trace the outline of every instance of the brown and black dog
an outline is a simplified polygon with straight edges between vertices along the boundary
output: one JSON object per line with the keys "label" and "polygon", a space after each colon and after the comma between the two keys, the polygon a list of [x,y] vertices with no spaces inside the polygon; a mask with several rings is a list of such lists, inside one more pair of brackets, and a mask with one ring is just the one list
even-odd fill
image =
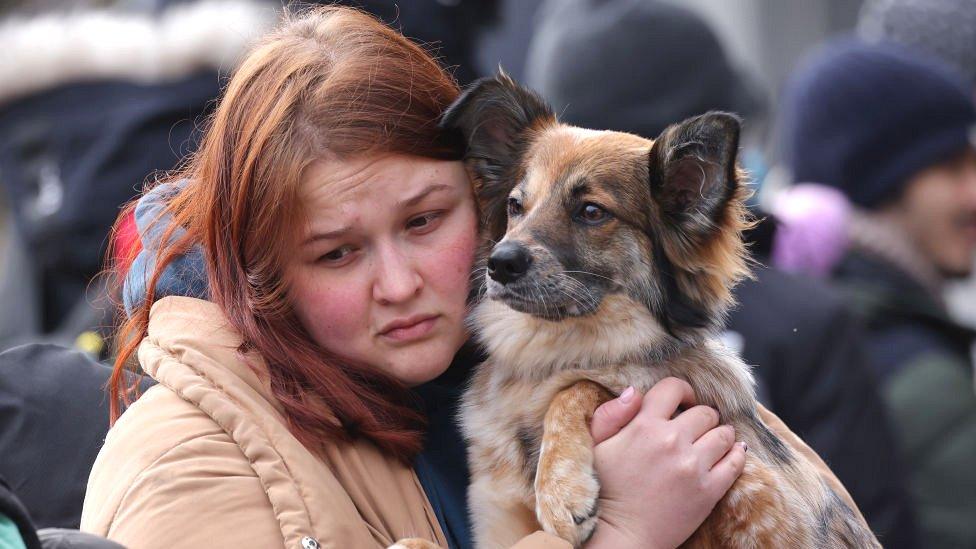
{"label": "brown and black dog", "polygon": [[503,75],[475,82],[444,115],[442,125],[467,140],[467,162],[476,186],[487,238],[494,246],[486,256],[484,294],[471,315],[472,328],[490,356],[479,368],[465,396],[461,416],[472,476],[469,497],[476,548],[506,548],[540,527],[580,547],[593,532],[598,514],[599,484],[595,474],[588,422],[597,406],[631,385],[644,392],[667,375],[688,380],[699,402],[714,407],[749,448],[745,471],[686,545],[690,547],[779,548],[881,547],[861,517],[842,501],[809,461],[779,439],[759,418],[750,368],[716,342],[715,336],[732,301],[731,289],[749,270],[741,233],[749,224],[743,200],[746,192],[736,165],[739,119],[726,113],[708,113],[669,127],[654,141],[626,133],[587,130],[560,124],[544,101]]}

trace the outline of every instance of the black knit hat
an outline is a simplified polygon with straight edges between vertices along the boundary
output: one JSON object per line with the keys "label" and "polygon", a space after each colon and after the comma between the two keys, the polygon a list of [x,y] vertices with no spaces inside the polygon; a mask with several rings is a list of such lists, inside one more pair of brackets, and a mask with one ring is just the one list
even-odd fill
{"label": "black knit hat", "polygon": [[549,101],[563,121],[579,126],[630,132],[654,138],[668,125],[709,110],[723,110],[749,116],[761,110],[763,95],[731,65],[715,34],[698,15],[682,7],[643,0],[561,0],[546,3],[540,11],[540,22],[529,49],[525,71],[525,82]]}
{"label": "black knit hat", "polygon": [[831,41],[806,61],[790,80],[784,97],[783,128],[786,160],[795,181],[826,184],[841,189],[853,203],[870,209],[896,198],[912,175],[970,147],[970,131],[976,120],[976,109],[966,87],[954,72],[934,59],[924,57],[892,44],[868,44],[847,38]]}

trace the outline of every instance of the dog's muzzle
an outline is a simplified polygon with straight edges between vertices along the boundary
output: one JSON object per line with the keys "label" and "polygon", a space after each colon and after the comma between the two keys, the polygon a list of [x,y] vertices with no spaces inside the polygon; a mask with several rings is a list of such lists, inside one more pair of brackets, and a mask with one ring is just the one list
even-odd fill
{"label": "dog's muzzle", "polygon": [[506,241],[500,243],[492,250],[487,263],[488,274],[491,279],[503,285],[516,281],[528,271],[532,263],[532,257],[526,248],[515,242]]}

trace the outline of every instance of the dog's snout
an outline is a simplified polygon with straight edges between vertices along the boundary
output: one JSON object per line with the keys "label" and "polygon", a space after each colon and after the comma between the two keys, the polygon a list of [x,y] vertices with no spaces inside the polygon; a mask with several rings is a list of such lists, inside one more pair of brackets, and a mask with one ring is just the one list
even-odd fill
{"label": "dog's snout", "polygon": [[502,284],[506,284],[517,280],[527,272],[532,262],[531,256],[526,248],[516,242],[502,242],[494,248],[488,260],[488,274],[494,280]]}

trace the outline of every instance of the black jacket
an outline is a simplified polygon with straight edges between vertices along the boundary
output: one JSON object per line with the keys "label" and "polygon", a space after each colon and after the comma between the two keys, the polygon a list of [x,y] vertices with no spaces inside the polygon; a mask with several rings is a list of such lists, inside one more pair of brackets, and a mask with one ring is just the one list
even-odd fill
{"label": "black jacket", "polygon": [[[38,527],[78,528],[89,473],[109,427],[108,403],[104,388],[111,372],[110,368],[93,360],[83,353],[48,344],[23,345],[0,354],[0,474],[17,494]],[[152,381],[146,378],[142,385],[145,390]]]}
{"label": "black jacket", "polygon": [[30,515],[2,477],[0,477],[0,516],[4,516],[10,519],[17,527],[26,549],[41,549],[41,545],[30,517]]}
{"label": "black jacket", "polygon": [[884,546],[888,548],[914,547],[914,524],[895,445],[875,380],[868,368],[862,345],[864,334],[855,316],[846,308],[837,294],[821,283],[770,268],[756,270],[756,280],[745,281],[735,290],[739,305],[732,313],[728,327],[743,338],[742,356],[753,368],[768,406],[822,457],[849,491]]}
{"label": "black jacket", "polygon": [[33,523],[29,514],[15,494],[11,491],[9,485],[0,476],[0,516],[7,517],[15,524],[26,549],[125,549],[122,545],[94,535],[76,530],[50,528],[36,531]]}

